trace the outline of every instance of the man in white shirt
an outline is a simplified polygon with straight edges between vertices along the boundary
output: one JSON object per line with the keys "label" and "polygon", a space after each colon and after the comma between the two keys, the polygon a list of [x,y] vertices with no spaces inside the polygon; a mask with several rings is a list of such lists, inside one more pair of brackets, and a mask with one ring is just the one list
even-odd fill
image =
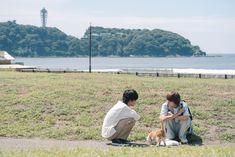
{"label": "man in white shirt", "polygon": [[180,100],[180,96],[179,93],[175,92],[170,92],[172,93],[168,93],[166,97],[167,101],[162,106],[160,116],[160,120],[164,122],[165,130],[166,134],[166,138],[170,140],[173,140],[178,136],[181,141],[181,143],[185,144],[188,143],[186,136],[187,131],[191,125],[191,120],[189,111],[188,106],[185,102]]}
{"label": "man in white shirt", "polygon": [[124,91],[122,101],[120,101],[109,110],[104,119],[102,127],[102,137],[112,141],[112,143],[121,144],[127,144],[130,142],[127,139],[131,131],[134,126],[136,121],[140,120],[140,116],[132,109],[131,108],[136,105],[136,101],[138,98],[138,94],[135,90],[131,89],[130,90],[126,90]]}

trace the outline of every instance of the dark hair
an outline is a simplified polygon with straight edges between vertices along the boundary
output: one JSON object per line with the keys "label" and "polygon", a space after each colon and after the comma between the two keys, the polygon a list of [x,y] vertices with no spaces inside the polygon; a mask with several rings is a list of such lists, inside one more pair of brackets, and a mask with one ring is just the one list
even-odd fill
{"label": "dark hair", "polygon": [[122,99],[125,104],[128,104],[129,101],[133,101],[138,99],[138,93],[133,89],[127,89],[129,90],[125,90],[123,94],[123,98]]}
{"label": "dark hair", "polygon": [[180,99],[181,101],[180,96],[178,92],[171,92],[166,95],[166,99],[171,102],[173,102],[177,105],[181,104],[180,103]]}

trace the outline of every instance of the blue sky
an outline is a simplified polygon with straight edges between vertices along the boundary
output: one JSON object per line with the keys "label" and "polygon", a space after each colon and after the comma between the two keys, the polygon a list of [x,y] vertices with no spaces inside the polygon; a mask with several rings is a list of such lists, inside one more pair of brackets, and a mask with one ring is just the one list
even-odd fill
{"label": "blue sky", "polygon": [[81,37],[91,21],[93,25],[106,27],[129,28],[145,28],[152,29],[157,28],[175,32],[187,38],[195,45],[199,45],[201,49],[209,53],[235,53],[235,0],[115,0],[36,0],[0,0],[0,22],[11,20],[15,20],[21,24],[29,24],[39,26],[41,25],[39,10],[45,7],[48,11],[48,26],[57,27],[66,33],[77,37]]}

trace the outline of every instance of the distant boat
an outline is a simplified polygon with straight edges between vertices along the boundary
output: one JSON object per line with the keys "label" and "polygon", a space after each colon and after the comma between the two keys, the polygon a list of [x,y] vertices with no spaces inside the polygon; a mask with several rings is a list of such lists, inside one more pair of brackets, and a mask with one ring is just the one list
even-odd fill
{"label": "distant boat", "polygon": [[10,54],[5,51],[0,51],[0,64],[12,64],[12,61],[16,59],[14,58],[10,55]]}

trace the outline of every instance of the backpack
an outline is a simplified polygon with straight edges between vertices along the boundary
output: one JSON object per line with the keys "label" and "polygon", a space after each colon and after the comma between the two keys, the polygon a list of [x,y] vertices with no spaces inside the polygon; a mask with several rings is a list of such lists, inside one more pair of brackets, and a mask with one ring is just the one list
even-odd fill
{"label": "backpack", "polygon": [[[189,116],[192,122],[193,119],[192,114],[188,105],[188,107]],[[183,104],[181,103],[180,102],[181,108],[183,108]],[[182,101],[186,103],[185,100],[182,100]],[[183,115],[183,114],[184,113],[180,114]]]}
{"label": "backpack", "polygon": [[[187,130],[187,134],[190,135],[190,134],[193,135],[194,134],[192,124]],[[193,119],[192,114],[188,105],[188,107],[189,116],[192,122]],[[183,107],[183,104],[180,103],[181,107]],[[185,100],[182,100],[182,101],[186,103]],[[183,113],[182,114],[183,116]]]}

